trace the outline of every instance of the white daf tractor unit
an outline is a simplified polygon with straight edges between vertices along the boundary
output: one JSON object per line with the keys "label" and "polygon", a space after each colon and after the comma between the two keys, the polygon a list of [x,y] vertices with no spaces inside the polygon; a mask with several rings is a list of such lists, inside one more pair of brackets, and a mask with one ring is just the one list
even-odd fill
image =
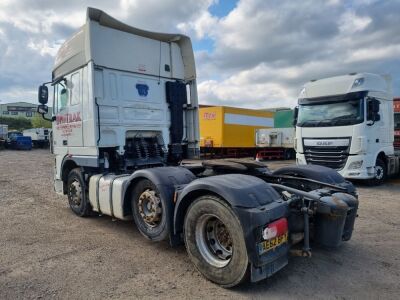
{"label": "white daf tractor unit", "polygon": [[67,196],[70,207],[75,214],[82,217],[95,214],[104,215],[134,223],[143,236],[153,241],[168,240],[173,247],[184,243],[190,258],[200,272],[208,279],[226,287],[236,286],[250,275],[251,281],[257,281],[273,275],[287,264],[290,247],[299,247],[301,255],[310,256],[310,235],[316,244],[335,248],[351,238],[358,205],[357,195],[354,186],[333,170],[318,166],[291,166],[271,172],[265,165],[255,162],[235,160],[215,160],[186,164],[182,162],[185,158],[196,159],[199,155],[199,130],[196,73],[193,50],[189,37],[179,34],[168,34],[145,31],[121,23],[100,10],[88,8],[86,23],[62,45],[57,55],[51,81],[39,86],[39,111],[45,119],[50,86],[53,90],[53,149],[55,157],[54,187],[56,192]]}
{"label": "white daf tractor unit", "polygon": [[399,173],[399,157],[394,154],[394,146],[393,100],[390,77],[367,73],[353,73],[347,75],[311,81],[305,84],[299,96],[298,107],[295,111],[296,125],[296,157],[298,165],[319,165],[336,169],[344,178],[369,180],[374,184],[381,184],[388,176]]}

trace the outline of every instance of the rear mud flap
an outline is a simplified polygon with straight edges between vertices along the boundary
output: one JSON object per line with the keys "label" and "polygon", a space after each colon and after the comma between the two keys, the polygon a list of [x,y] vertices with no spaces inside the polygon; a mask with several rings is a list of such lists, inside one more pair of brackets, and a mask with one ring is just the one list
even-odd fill
{"label": "rear mud flap", "polygon": [[274,274],[280,270],[288,264],[288,259],[287,255],[283,255],[277,259],[272,262],[267,264],[260,267],[255,267],[252,263],[251,268],[251,282],[256,282],[272,276]]}

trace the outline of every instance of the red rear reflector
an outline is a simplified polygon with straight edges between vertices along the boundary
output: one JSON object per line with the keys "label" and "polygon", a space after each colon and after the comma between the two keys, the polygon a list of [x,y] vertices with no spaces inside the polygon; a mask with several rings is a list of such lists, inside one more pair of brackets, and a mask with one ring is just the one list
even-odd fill
{"label": "red rear reflector", "polygon": [[279,236],[286,234],[288,230],[287,218],[282,218],[269,224],[268,226],[264,228],[263,233],[263,239],[266,240]]}

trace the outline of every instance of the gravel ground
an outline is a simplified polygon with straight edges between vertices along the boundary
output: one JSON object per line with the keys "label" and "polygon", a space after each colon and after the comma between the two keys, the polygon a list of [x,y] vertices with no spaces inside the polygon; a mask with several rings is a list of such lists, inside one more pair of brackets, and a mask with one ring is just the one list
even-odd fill
{"label": "gravel ground", "polygon": [[[380,187],[373,187],[357,184],[360,196],[360,210],[352,240],[333,253],[315,248],[311,259],[292,257],[288,266],[271,278],[255,284],[247,284],[230,290],[221,288],[204,279],[195,269],[189,260],[184,247],[172,248],[166,243],[153,243],[145,240],[131,222],[115,221],[108,217],[77,218],[69,209],[65,198],[55,194],[52,187],[53,157],[45,150],[34,150],[29,152],[4,150],[0,152],[0,299],[39,298],[70,298],[74,299],[111,298],[247,298],[296,299],[301,298],[398,299],[400,287],[400,219],[400,179],[394,180]],[[269,163],[272,169],[281,163]]]}

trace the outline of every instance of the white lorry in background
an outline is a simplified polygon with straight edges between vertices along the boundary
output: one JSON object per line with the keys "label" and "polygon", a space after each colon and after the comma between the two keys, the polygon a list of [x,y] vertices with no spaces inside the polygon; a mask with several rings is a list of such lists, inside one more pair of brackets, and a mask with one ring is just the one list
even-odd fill
{"label": "white lorry in background", "polygon": [[44,128],[33,128],[29,129],[23,130],[23,135],[31,137],[33,147],[42,148],[48,147],[49,145],[49,134],[51,130],[52,129]]}
{"label": "white lorry in background", "polygon": [[264,128],[262,129],[256,129],[256,137],[257,157],[261,159],[270,158],[274,158],[276,157],[286,159],[294,159],[295,157],[294,144],[295,128]]}
{"label": "white lorry in background", "polygon": [[297,107],[295,111],[296,136],[295,141],[297,165],[313,164],[325,166],[335,169],[345,178],[369,180],[374,184],[381,184],[388,176],[399,173],[399,157],[395,156],[393,144],[394,134],[393,109],[393,98],[391,88],[391,82],[390,77],[367,73],[354,73],[347,75],[317,80],[306,83],[300,93]]}
{"label": "white lorry in background", "polygon": [[352,184],[346,181],[334,170],[318,166],[290,166],[271,172],[262,164],[256,162],[219,160],[187,165],[180,162],[185,158],[197,158],[199,154],[199,126],[195,62],[190,38],[184,35],[149,32],[126,25],[99,10],[88,8],[86,23],[62,45],[57,55],[51,82],[40,85],[38,111],[44,117],[48,111],[48,84],[54,87],[53,122],[53,142],[55,158],[54,187],[57,193],[66,194],[71,210],[79,216],[89,216],[96,213],[135,223],[141,234],[152,241],[169,240],[171,245],[185,244],[190,258],[200,272],[210,280],[226,287],[236,286],[250,274],[251,281],[258,281],[274,274],[287,264],[289,249],[293,244],[303,242],[302,255],[310,256],[310,235],[317,243],[330,247],[336,247],[351,238],[358,205],[357,194]]}

